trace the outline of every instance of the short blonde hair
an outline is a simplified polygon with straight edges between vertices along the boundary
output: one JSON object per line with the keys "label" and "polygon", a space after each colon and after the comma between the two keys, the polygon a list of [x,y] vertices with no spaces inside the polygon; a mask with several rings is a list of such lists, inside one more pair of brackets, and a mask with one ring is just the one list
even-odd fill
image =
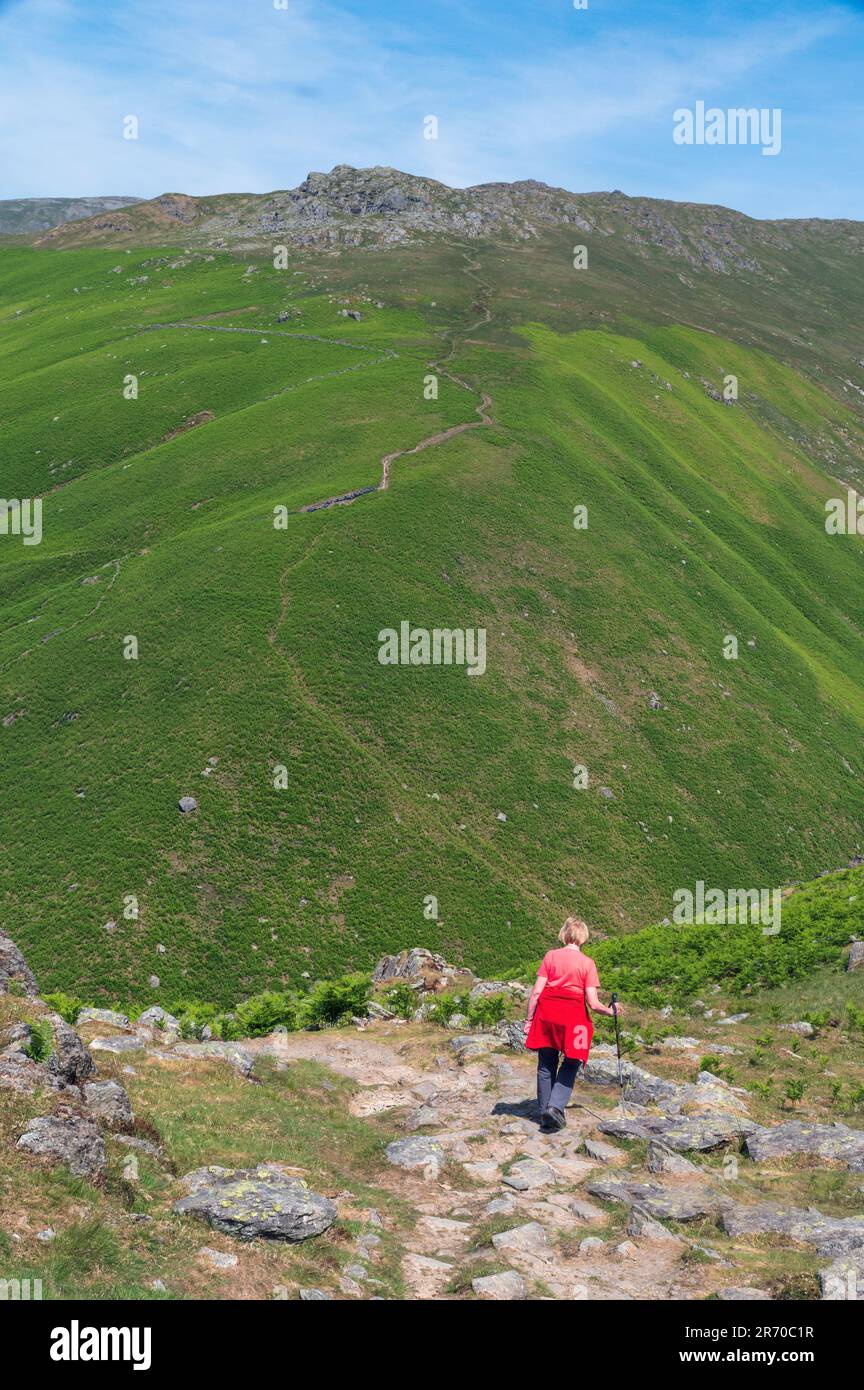
{"label": "short blonde hair", "polygon": [[576,944],[580,946],[588,941],[590,934],[587,924],[577,917],[573,916],[567,918],[559,932],[559,940],[563,945]]}

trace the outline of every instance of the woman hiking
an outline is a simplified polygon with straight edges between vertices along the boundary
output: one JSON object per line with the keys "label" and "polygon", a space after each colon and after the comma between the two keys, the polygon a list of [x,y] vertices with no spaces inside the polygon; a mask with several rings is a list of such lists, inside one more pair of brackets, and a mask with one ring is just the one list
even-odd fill
{"label": "woman hiking", "polygon": [[591,1012],[612,1016],[620,1011],[620,1005],[606,1006],[599,1002],[599,979],[595,963],[580,950],[589,938],[589,928],[580,918],[568,917],[559,933],[561,948],[548,951],[543,960],[527,1006],[525,1047],[538,1052],[537,1089],[541,1130],[548,1132],[560,1130],[566,1125],[565,1110],[576,1078],[588,1059],[593,1033]]}

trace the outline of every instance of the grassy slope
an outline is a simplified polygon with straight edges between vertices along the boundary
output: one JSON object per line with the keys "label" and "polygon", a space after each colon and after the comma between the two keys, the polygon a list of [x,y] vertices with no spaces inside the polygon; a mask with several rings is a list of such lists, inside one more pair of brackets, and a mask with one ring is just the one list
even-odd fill
{"label": "grassy slope", "polygon": [[[363,279],[389,307],[346,322],[319,291],[329,266],[248,275],[237,261],[136,253],[5,251],[1,311],[3,494],[46,493],[43,545],[3,541],[2,714],[27,712],[0,732],[9,793],[1,887],[6,928],[26,949],[44,984],[97,998],[152,999],[146,979],[155,969],[165,997],[194,993],[226,1002],[280,980],[368,965],[379,951],[422,941],[487,970],[537,952],[562,912],[575,906],[607,929],[668,914],[673,889],[702,879],[725,886],[766,886],[834,864],[858,845],[862,658],[859,540],[824,535],[822,501],[838,491],[819,466],[853,460],[858,422],[845,406],[763,352],[687,327],[662,327],[651,304],[639,324],[620,303],[617,327],[565,334],[567,312],[536,300],[472,333],[454,365],[492,397],[495,424],[393,465],[391,490],[338,510],[291,517],[287,531],[273,530],[271,512],[377,482],[380,456],[473,415],[476,399],[444,379],[439,402],[424,401],[421,387],[444,324],[477,320],[470,301],[503,298],[497,264],[482,268],[491,296],[451,258],[414,267],[370,260]],[[424,626],[487,626],[488,674],[379,667],[376,633],[406,618]],[[281,328],[358,342],[375,352],[277,337],[274,313],[294,301],[302,313]],[[260,336],[146,327],[220,313],[219,323],[262,328]],[[710,400],[700,382],[738,374],[742,401],[733,409]],[[217,419],[160,444],[188,416],[205,409]],[[574,762],[590,766],[589,791],[571,789]],[[724,634],[740,636],[740,660],[722,660]],[[140,374],[139,401],[121,398],[128,371]],[[180,818],[177,797],[198,796],[198,817]],[[589,505],[589,530],[572,530],[575,504]],[[441,921],[425,921],[422,898],[437,894]],[[124,635],[138,636],[140,660],[122,660]],[[122,919],[124,895],[139,897],[140,919]],[[287,790],[272,788],[275,763],[291,769]],[[650,689],[661,692],[663,710],[647,709]]]}

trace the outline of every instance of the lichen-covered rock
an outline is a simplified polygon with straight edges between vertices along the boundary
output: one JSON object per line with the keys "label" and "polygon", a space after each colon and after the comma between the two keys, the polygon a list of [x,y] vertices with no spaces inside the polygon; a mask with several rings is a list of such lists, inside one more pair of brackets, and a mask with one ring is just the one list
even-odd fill
{"label": "lichen-covered rock", "polygon": [[39,993],[37,981],[20,950],[7,935],[0,933],[0,994],[7,993],[11,982],[15,982],[22,987],[27,996],[36,997]]}
{"label": "lichen-covered rock", "polygon": [[515,981],[480,980],[469,990],[469,998],[473,1001],[501,994],[505,994],[518,999],[526,999],[530,991],[527,986]]}
{"label": "lichen-covered rock", "polygon": [[109,1127],[121,1130],[131,1127],[134,1122],[134,1115],[128,1094],[120,1083],[114,1080],[85,1083],[84,1094],[85,1103],[89,1111]]}
{"label": "lichen-covered rock", "polygon": [[444,1160],[444,1151],[441,1144],[434,1139],[416,1135],[391,1142],[385,1150],[385,1155],[389,1163],[407,1170],[422,1170],[433,1169],[437,1174]]}
{"label": "lichen-covered rock", "polygon": [[840,1256],[864,1249],[864,1216],[840,1218],[828,1217],[813,1209],[807,1210],[767,1203],[750,1206],[731,1203],[724,1207],[722,1221],[726,1234],[733,1237],[766,1234],[782,1235],[793,1241],[811,1245],[822,1253]]}
{"label": "lichen-covered rock", "polygon": [[456,1054],[457,1061],[461,1064],[484,1056],[497,1047],[502,1045],[502,1039],[497,1034],[463,1034],[451,1040],[450,1046]]}
{"label": "lichen-covered rock", "polygon": [[864,1250],[856,1254],[838,1257],[827,1268],[820,1271],[819,1276],[822,1300],[827,1301],[864,1301]]}
{"label": "lichen-covered rock", "polygon": [[106,1163],[105,1145],[99,1128],[92,1119],[62,1105],[53,1115],[31,1119],[17,1143],[17,1148],[65,1165],[74,1175],[93,1178],[104,1170]]}
{"label": "lichen-covered rock", "polygon": [[585,1138],[584,1146],[587,1156],[600,1163],[615,1164],[625,1163],[628,1155],[622,1150],[601,1141]]}
{"label": "lichen-covered rock", "polygon": [[336,1206],[327,1198],[310,1190],[300,1179],[289,1174],[278,1164],[268,1164],[249,1170],[231,1170],[216,1166],[201,1168],[186,1175],[181,1181],[189,1194],[174,1203],[174,1212],[199,1216],[216,1229],[244,1240],[251,1240],[258,1237],[295,1243],[320,1235],[332,1225],[337,1216]]}
{"label": "lichen-covered rock", "polygon": [[64,1085],[58,1078],[47,1072],[44,1067],[36,1063],[19,1049],[10,1048],[0,1055],[0,1088],[22,1094],[33,1094],[41,1086],[47,1085],[59,1088]]}
{"label": "lichen-covered rock", "polygon": [[[679,1113],[687,1106],[697,1107],[701,1110],[727,1110],[736,1113],[746,1112],[746,1097],[710,1073],[701,1073],[699,1084],[683,1084],[661,1078],[631,1063],[622,1060],[621,1069],[625,1100],[638,1105],[656,1105],[669,1114]],[[598,1055],[595,1048],[583,1074],[584,1080],[592,1084],[619,1086],[618,1060],[610,1056]]]}
{"label": "lichen-covered rock", "polygon": [[54,1035],[54,1045],[47,1061],[47,1069],[67,1085],[80,1085],[90,1077],[96,1070],[93,1058],[76,1031],[58,1015],[48,1015]]}
{"label": "lichen-covered rock", "polygon": [[802,1154],[815,1154],[822,1158],[843,1163],[851,1172],[864,1173],[864,1132],[851,1129],[840,1123],[827,1125],[794,1121],[782,1124],[774,1128],[756,1128],[747,1136],[746,1145],[749,1156],[757,1162]]}

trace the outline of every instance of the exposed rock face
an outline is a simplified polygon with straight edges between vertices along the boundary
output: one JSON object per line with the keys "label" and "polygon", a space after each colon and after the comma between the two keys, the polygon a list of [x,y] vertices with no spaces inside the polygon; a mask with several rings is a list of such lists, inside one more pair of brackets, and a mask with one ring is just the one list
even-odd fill
{"label": "exposed rock face", "polygon": [[757,1161],[800,1154],[815,1154],[823,1158],[844,1163],[851,1172],[864,1172],[864,1132],[849,1129],[844,1124],[825,1125],[790,1122],[774,1128],[756,1128],[747,1136],[746,1145],[749,1156]]}
{"label": "exposed rock face", "polygon": [[659,1184],[639,1182],[635,1180],[622,1178],[590,1181],[586,1184],[586,1189],[590,1194],[608,1200],[621,1202],[631,1207],[636,1207],[653,1218],[687,1221],[715,1215],[720,1208],[720,1197],[714,1190],[705,1186],[688,1185],[680,1188],[665,1187]]}
{"label": "exposed rock face", "polygon": [[792,1240],[811,1245],[822,1253],[832,1255],[844,1255],[864,1249],[864,1216],[844,1218],[827,1217],[812,1209],[807,1210],[773,1204],[759,1204],[745,1207],[738,1204],[729,1204],[723,1211],[723,1226],[726,1234],[734,1237],[771,1233],[783,1235]]}
{"label": "exposed rock face", "polygon": [[96,1068],[92,1056],[75,1030],[58,1015],[48,1015],[54,1034],[54,1047],[47,1061],[48,1071],[68,1085],[80,1085],[95,1072]]}
{"label": "exposed rock face", "polygon": [[[727,1111],[736,1116],[746,1116],[747,1106],[746,1093],[741,1093],[710,1073],[701,1072],[697,1084],[683,1084],[659,1077],[632,1063],[621,1061],[621,1073],[625,1100],[638,1106],[653,1105],[660,1107],[667,1115],[679,1113],[686,1105],[708,1111]],[[583,1074],[584,1080],[594,1085],[619,1086],[618,1060],[613,1055],[599,1054],[595,1048]],[[735,1125],[742,1125],[746,1121],[735,1118]]]}
{"label": "exposed rock face", "polygon": [[96,1117],[111,1128],[124,1129],[130,1128],[134,1121],[134,1117],[129,1096],[123,1087],[115,1080],[86,1083],[84,1087],[84,1097],[87,1108]]}
{"label": "exposed rock face", "polygon": [[35,977],[26,962],[22,953],[12,940],[4,934],[0,933],[0,993],[7,993],[10,982],[14,981],[21,985],[27,995],[33,997],[38,996],[39,990]]}
{"label": "exposed rock face", "polygon": [[492,1236],[492,1244],[496,1251],[506,1254],[523,1252],[543,1256],[550,1254],[550,1250],[545,1228],[538,1222],[530,1222]]}
{"label": "exposed rock face", "polygon": [[320,1235],[332,1225],[337,1215],[337,1208],[329,1199],[313,1192],[299,1179],[287,1173],[276,1163],[249,1170],[231,1170],[215,1166],[198,1169],[186,1175],[181,1181],[190,1194],[174,1203],[175,1213],[200,1216],[216,1229],[245,1240],[259,1237],[296,1243]]}
{"label": "exposed rock face", "polygon": [[691,1175],[699,1172],[697,1166],[687,1159],[677,1153],[670,1153],[664,1143],[655,1141],[649,1141],[646,1157],[647,1166],[650,1172],[657,1174],[664,1174]]}
{"label": "exposed rock face", "polygon": [[142,1038],[134,1036],[112,1035],[114,1036],[96,1037],[91,1040],[89,1046],[93,1052],[105,1052],[120,1054],[141,1050],[145,1044]]}
{"label": "exposed rock face", "polygon": [[709,1150],[725,1143],[739,1144],[743,1136],[756,1128],[754,1122],[723,1114],[712,1113],[681,1116],[663,1116],[645,1115],[632,1120],[613,1118],[601,1121],[598,1127],[604,1133],[621,1138],[634,1138],[661,1141],[664,1147],[678,1153]]}
{"label": "exposed rock face", "polygon": [[35,1118],[29,1121],[16,1147],[65,1165],[74,1175],[92,1178],[104,1170],[106,1163],[105,1147],[100,1129],[93,1120],[66,1106],[61,1106],[53,1115]]}
{"label": "exposed rock face", "polygon": [[717,1291],[717,1296],[720,1301],[773,1301],[771,1294],[762,1290],[744,1286],[728,1286]]}

